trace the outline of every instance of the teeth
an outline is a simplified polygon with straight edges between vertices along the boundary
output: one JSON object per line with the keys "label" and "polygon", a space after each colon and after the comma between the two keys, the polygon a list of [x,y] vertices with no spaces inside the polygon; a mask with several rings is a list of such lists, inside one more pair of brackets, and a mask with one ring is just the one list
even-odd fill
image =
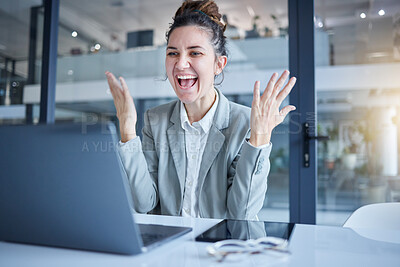
{"label": "teeth", "polygon": [[178,75],[177,78],[180,79],[193,79],[198,78],[196,76],[192,75]]}

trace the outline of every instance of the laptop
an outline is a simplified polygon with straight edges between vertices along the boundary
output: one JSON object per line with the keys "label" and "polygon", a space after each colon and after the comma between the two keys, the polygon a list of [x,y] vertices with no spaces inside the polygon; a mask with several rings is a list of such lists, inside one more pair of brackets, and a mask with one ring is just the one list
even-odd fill
{"label": "laptop", "polygon": [[89,125],[88,124],[69,124],[6,126],[0,126],[0,240],[7,241],[124,254],[138,254],[191,231],[191,228],[156,225],[142,225],[134,223],[133,206],[129,182],[117,151],[118,139],[113,123]]}

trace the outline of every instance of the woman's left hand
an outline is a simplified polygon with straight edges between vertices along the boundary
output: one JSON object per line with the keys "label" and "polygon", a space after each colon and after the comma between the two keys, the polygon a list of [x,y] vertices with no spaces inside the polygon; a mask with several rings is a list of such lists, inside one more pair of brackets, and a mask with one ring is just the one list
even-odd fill
{"label": "woman's left hand", "polygon": [[288,113],[296,109],[296,107],[292,105],[288,105],[279,110],[281,104],[291,91],[297,79],[293,76],[282,90],[281,89],[289,75],[289,71],[285,70],[279,79],[277,80],[279,74],[274,73],[267,85],[267,86],[260,98],[260,81],[256,81],[254,88],[254,92],[252,105],[250,122],[251,132],[250,140],[249,141],[252,145],[257,147],[269,143],[273,129],[283,121]]}

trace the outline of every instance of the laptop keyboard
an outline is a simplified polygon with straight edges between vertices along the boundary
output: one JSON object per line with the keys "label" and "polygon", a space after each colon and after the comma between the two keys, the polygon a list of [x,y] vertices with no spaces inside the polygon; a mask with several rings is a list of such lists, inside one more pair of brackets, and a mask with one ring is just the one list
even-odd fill
{"label": "laptop keyboard", "polygon": [[164,242],[182,235],[191,231],[191,228],[186,227],[174,226],[159,225],[149,224],[137,224],[139,228],[144,247],[159,245]]}
{"label": "laptop keyboard", "polygon": [[161,234],[153,233],[141,233],[142,240],[145,247],[162,239],[165,238],[165,235]]}

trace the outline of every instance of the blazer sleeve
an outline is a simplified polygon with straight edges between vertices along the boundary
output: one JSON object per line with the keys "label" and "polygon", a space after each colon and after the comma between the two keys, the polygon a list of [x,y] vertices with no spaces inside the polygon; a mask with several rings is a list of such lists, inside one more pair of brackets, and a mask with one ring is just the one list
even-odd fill
{"label": "blazer sleeve", "polygon": [[235,219],[258,220],[257,215],[263,205],[267,189],[267,180],[270,168],[269,156],[273,145],[269,145],[263,148],[259,148],[252,146],[248,143],[244,142],[240,151],[230,166],[228,172],[228,184],[227,207],[227,217]]}
{"label": "blazer sleeve", "polygon": [[146,213],[154,209],[159,201],[158,192],[158,158],[150,125],[148,113],[146,110],[144,117],[144,126],[142,131],[143,135],[143,141],[141,142],[139,137],[136,138],[122,145],[120,145],[118,151],[130,184],[134,208],[135,211],[141,213]]}

